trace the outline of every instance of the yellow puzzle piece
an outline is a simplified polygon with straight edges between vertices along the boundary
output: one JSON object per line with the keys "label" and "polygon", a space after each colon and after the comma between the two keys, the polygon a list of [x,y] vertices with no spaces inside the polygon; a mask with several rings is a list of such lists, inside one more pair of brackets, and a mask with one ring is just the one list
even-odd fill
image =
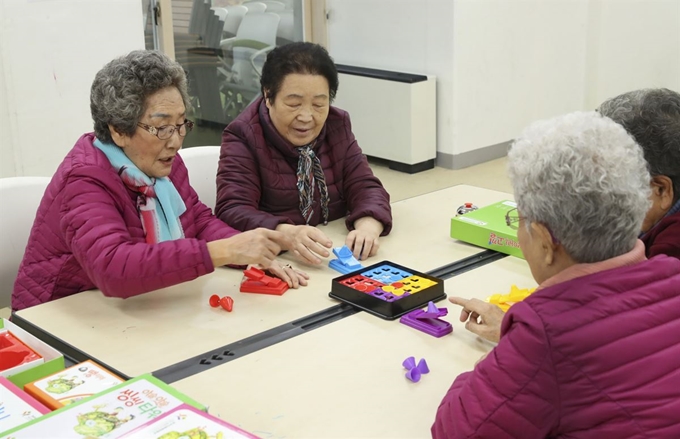
{"label": "yellow puzzle piece", "polygon": [[534,292],[537,288],[527,289],[519,289],[516,285],[512,285],[511,288],[510,293],[506,294],[494,294],[486,299],[487,302],[499,306],[505,313],[515,303],[523,300]]}

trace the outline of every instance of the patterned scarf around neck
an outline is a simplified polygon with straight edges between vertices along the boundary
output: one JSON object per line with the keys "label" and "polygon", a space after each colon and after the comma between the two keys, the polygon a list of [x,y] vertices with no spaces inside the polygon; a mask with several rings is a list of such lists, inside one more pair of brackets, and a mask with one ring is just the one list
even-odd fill
{"label": "patterned scarf around neck", "polygon": [[297,186],[299,193],[299,207],[306,224],[308,225],[313,215],[314,187],[314,183],[316,180],[321,198],[321,206],[324,225],[328,223],[329,210],[328,212],[329,198],[324,173],[319,159],[312,150],[314,143],[297,148],[300,154],[298,163],[297,174]]}
{"label": "patterned scarf around neck", "polygon": [[98,138],[92,143],[105,154],[127,187],[137,194],[137,207],[146,237],[146,242],[151,244],[183,238],[184,234],[179,217],[186,211],[186,207],[177,190],[168,177],[153,178],[146,175],[127,157],[121,148],[116,145],[103,143]]}

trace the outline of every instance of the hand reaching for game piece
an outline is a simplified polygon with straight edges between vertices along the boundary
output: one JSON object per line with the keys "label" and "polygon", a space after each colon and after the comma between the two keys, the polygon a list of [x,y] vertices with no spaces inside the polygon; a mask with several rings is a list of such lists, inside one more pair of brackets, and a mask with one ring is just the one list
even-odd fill
{"label": "hand reaching for game piece", "polygon": [[487,340],[498,343],[500,339],[500,332],[501,324],[505,314],[498,306],[476,299],[466,299],[459,297],[450,297],[448,301],[462,307],[460,318],[460,322],[466,322],[466,329]]}
{"label": "hand reaching for game piece", "polygon": [[314,227],[306,225],[302,225],[296,226],[288,224],[279,224],[276,230],[281,232],[286,235],[290,243],[286,249],[291,251],[300,259],[304,262],[314,265],[322,264],[321,258],[327,258],[330,254],[327,249],[332,248],[332,241],[320,230]]}
{"label": "hand reaching for game piece", "polygon": [[383,224],[371,217],[363,217],[354,222],[355,229],[349,232],[347,236],[345,245],[352,250],[354,257],[358,260],[366,260],[368,257],[376,255],[379,247],[378,239],[383,230]]}
{"label": "hand reaching for game piece", "polygon": [[269,267],[268,270],[271,274],[286,282],[289,287],[296,289],[300,286],[306,286],[308,282],[309,276],[308,274],[300,270],[295,269],[289,264],[282,266],[275,259]]}

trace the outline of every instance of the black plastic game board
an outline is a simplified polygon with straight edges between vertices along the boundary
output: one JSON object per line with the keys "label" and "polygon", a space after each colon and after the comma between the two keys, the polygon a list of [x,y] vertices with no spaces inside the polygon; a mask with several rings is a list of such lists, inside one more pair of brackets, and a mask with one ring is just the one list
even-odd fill
{"label": "black plastic game board", "polygon": [[388,261],[383,261],[333,279],[330,297],[345,302],[384,319],[392,320],[415,309],[423,307],[430,301],[436,302],[446,297],[443,285],[443,280],[437,278]]}

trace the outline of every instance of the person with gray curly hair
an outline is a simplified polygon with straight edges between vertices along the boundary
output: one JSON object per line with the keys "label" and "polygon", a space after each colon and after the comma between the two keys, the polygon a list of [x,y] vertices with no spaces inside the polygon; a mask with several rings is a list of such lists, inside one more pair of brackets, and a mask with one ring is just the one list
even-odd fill
{"label": "person with gray curly hair", "polygon": [[[501,319],[499,344],[477,362],[473,371],[459,375],[440,404],[432,430],[433,438],[502,437],[540,438],[549,437],[680,437],[680,423],[676,420],[680,404],[680,359],[676,349],[680,344],[680,294],[680,260],[663,255],[647,260],[638,233],[650,204],[649,172],[641,149],[621,125],[595,112],[579,112],[532,124],[515,141],[508,155],[508,168],[518,207],[506,215],[506,224],[517,229],[518,242],[539,288],[526,299],[513,305]],[[469,329],[480,334],[480,328],[494,326],[487,307],[500,308],[474,299],[450,298],[453,303],[463,306],[461,318]]]}
{"label": "person with gray curly hair", "polygon": [[680,94],[668,88],[637,90],[622,94],[606,101],[599,107],[599,112],[620,124],[631,134],[642,148],[650,169],[651,177],[650,183],[652,191],[651,198],[652,204],[642,225],[642,234],[641,239],[645,245],[647,258],[663,253],[680,259]]}
{"label": "person with gray curly hair", "polygon": [[37,213],[12,294],[12,307],[15,311],[97,287],[106,296],[125,298],[188,281],[213,271],[216,266],[257,264],[269,270],[295,288],[306,283],[307,275],[288,266],[282,266],[275,258],[288,241],[282,233],[265,229],[240,233],[214,216],[210,208],[201,202],[189,183],[187,170],[178,152],[194,124],[186,118],[189,102],[185,72],[180,65],[158,51],[133,51],[106,64],[96,75],[91,88],[91,109],[95,132],[83,134],[58,168],[47,188]]}

